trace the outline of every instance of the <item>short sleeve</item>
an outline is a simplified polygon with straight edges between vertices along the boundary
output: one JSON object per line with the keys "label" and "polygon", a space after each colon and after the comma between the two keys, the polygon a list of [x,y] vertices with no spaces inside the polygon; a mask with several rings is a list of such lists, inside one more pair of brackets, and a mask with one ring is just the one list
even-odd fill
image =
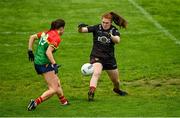
{"label": "short sleeve", "polygon": [[49,36],[48,39],[49,45],[53,46],[55,49],[58,48],[59,44],[60,44],[61,40],[59,36]]}
{"label": "short sleeve", "polygon": [[120,36],[120,33],[117,28],[113,29],[112,34],[112,35],[116,36]]}

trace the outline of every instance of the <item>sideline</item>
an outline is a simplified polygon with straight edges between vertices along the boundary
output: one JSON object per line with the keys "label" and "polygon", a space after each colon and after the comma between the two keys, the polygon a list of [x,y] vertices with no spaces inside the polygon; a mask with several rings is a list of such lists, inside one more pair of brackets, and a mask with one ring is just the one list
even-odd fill
{"label": "sideline", "polygon": [[128,0],[131,4],[139,10],[146,18],[150,21],[160,30],[168,37],[172,40],[177,44],[180,45],[180,41],[178,41],[178,39],[174,36],[166,29],[159,23],[154,19],[153,18],[144,8],[139,5],[133,0]]}

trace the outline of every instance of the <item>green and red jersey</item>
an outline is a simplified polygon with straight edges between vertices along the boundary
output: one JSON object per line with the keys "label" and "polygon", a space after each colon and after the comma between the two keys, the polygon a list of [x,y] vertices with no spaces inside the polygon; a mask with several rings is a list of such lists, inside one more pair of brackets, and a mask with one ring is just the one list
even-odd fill
{"label": "green and red jersey", "polygon": [[46,64],[50,64],[51,63],[48,58],[46,54],[46,51],[49,45],[53,46],[55,49],[55,51],[58,47],[61,41],[60,37],[57,31],[55,30],[51,30],[47,32],[39,32],[37,35],[37,36],[39,40],[38,45],[36,50],[34,63],[40,65]]}

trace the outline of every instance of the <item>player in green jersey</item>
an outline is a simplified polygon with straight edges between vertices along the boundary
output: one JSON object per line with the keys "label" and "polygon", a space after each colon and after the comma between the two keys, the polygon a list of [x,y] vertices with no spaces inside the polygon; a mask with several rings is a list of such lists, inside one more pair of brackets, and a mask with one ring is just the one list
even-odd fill
{"label": "player in green jersey", "polygon": [[[64,96],[63,91],[61,86],[60,81],[57,75],[59,66],[57,65],[55,60],[53,54],[57,49],[61,41],[61,40],[60,36],[64,34],[65,21],[61,19],[57,19],[51,23],[51,27],[49,31],[41,32],[38,33],[30,36],[29,40],[28,49],[28,53],[29,59],[30,61],[34,61],[34,66],[37,73],[43,76],[46,82],[47,82],[48,88],[43,94],[36,99],[35,100],[31,99],[30,104],[29,102],[28,109],[29,111],[34,110],[37,106],[38,105],[49,98],[55,94],[57,95],[62,105],[67,105],[69,104],[67,99]],[[39,42],[34,56],[33,52],[33,45],[36,39],[38,39]]]}

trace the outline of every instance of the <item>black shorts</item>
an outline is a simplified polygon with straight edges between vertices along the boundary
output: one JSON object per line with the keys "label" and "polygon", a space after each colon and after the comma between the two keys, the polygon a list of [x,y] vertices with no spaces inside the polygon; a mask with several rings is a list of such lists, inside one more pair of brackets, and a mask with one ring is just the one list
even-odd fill
{"label": "black shorts", "polygon": [[54,69],[51,65],[52,64],[46,64],[42,65],[34,64],[35,69],[37,73],[37,74],[41,74],[51,71],[55,70]]}
{"label": "black shorts", "polygon": [[116,60],[114,57],[108,58],[107,59],[95,57],[91,56],[90,59],[90,63],[92,64],[98,62],[102,64],[103,66],[103,70],[112,70],[117,69],[117,65]]}

